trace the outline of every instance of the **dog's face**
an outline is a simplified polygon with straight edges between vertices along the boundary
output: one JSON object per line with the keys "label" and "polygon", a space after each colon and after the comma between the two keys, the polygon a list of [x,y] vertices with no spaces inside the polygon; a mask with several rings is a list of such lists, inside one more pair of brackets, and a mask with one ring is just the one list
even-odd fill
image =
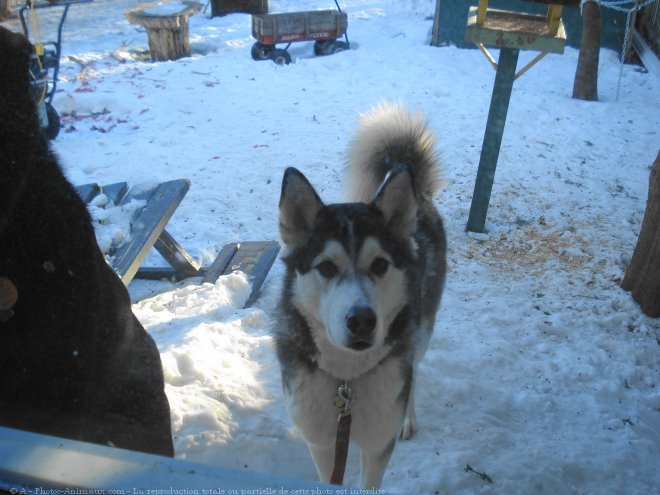
{"label": "dog's face", "polygon": [[406,169],[391,175],[385,182],[372,202],[324,205],[305,177],[296,169],[289,169],[285,172],[280,203],[280,233],[288,251],[284,261],[296,271],[293,289],[293,303],[310,324],[316,344],[324,348],[327,344],[345,351],[359,353],[382,346],[385,342],[389,325],[406,303],[408,289],[404,266],[414,255],[412,236],[416,229],[416,203],[410,174]]}

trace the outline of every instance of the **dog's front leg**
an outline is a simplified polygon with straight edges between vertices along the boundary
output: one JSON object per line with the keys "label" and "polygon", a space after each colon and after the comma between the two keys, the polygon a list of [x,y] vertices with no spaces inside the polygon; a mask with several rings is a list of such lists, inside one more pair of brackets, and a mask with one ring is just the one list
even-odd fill
{"label": "dog's front leg", "polygon": [[309,443],[307,445],[315,464],[320,481],[329,484],[334,465],[334,444],[327,446],[314,445]]}
{"label": "dog's front leg", "polygon": [[382,482],[385,470],[388,464],[396,442],[396,438],[393,438],[386,448],[381,453],[369,453],[362,449],[361,456],[361,489],[368,490],[379,488]]}

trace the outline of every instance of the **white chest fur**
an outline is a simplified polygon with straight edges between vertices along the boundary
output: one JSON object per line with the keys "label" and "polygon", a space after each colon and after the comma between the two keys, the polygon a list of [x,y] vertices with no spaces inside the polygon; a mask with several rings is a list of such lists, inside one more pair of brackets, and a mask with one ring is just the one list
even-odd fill
{"label": "white chest fur", "polygon": [[[385,360],[369,372],[348,383],[356,399],[352,406],[352,417],[351,440],[358,444],[363,451],[377,453],[385,449],[399,433],[403,421],[407,399],[404,395],[405,383],[400,360],[392,358]],[[338,411],[334,405],[334,399],[341,382],[320,369],[313,372],[299,371],[290,381],[286,391],[287,405],[290,416],[308,443],[318,446],[334,446],[337,425]]]}

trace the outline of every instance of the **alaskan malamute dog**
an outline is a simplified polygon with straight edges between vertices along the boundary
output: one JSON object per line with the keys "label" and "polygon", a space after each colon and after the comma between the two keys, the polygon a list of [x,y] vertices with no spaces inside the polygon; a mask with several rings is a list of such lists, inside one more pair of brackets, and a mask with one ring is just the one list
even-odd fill
{"label": "alaskan malamute dog", "polygon": [[368,489],[379,487],[397,438],[409,439],[415,431],[414,388],[416,367],[425,352],[432,333],[444,283],[446,268],[446,241],[441,218],[432,201],[440,182],[434,137],[421,114],[411,114],[401,105],[383,104],[361,117],[359,129],[349,151],[347,173],[347,203],[325,205],[302,173],[292,167],[285,171],[281,192],[279,229],[286,249],[283,259],[287,269],[275,336],[289,415],[304,437],[322,482],[329,482],[333,468],[338,415],[334,402],[339,386],[346,382],[353,392],[351,440],[361,448],[361,486]]}

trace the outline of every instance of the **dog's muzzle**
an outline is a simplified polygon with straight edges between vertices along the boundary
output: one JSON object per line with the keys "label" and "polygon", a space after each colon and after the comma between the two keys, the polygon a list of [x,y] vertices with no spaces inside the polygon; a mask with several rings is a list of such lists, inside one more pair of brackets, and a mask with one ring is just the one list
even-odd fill
{"label": "dog's muzzle", "polygon": [[370,348],[373,344],[373,342],[377,320],[375,312],[369,306],[355,306],[351,308],[346,316],[346,327],[349,333],[348,340],[348,347],[354,350],[361,351]]}

